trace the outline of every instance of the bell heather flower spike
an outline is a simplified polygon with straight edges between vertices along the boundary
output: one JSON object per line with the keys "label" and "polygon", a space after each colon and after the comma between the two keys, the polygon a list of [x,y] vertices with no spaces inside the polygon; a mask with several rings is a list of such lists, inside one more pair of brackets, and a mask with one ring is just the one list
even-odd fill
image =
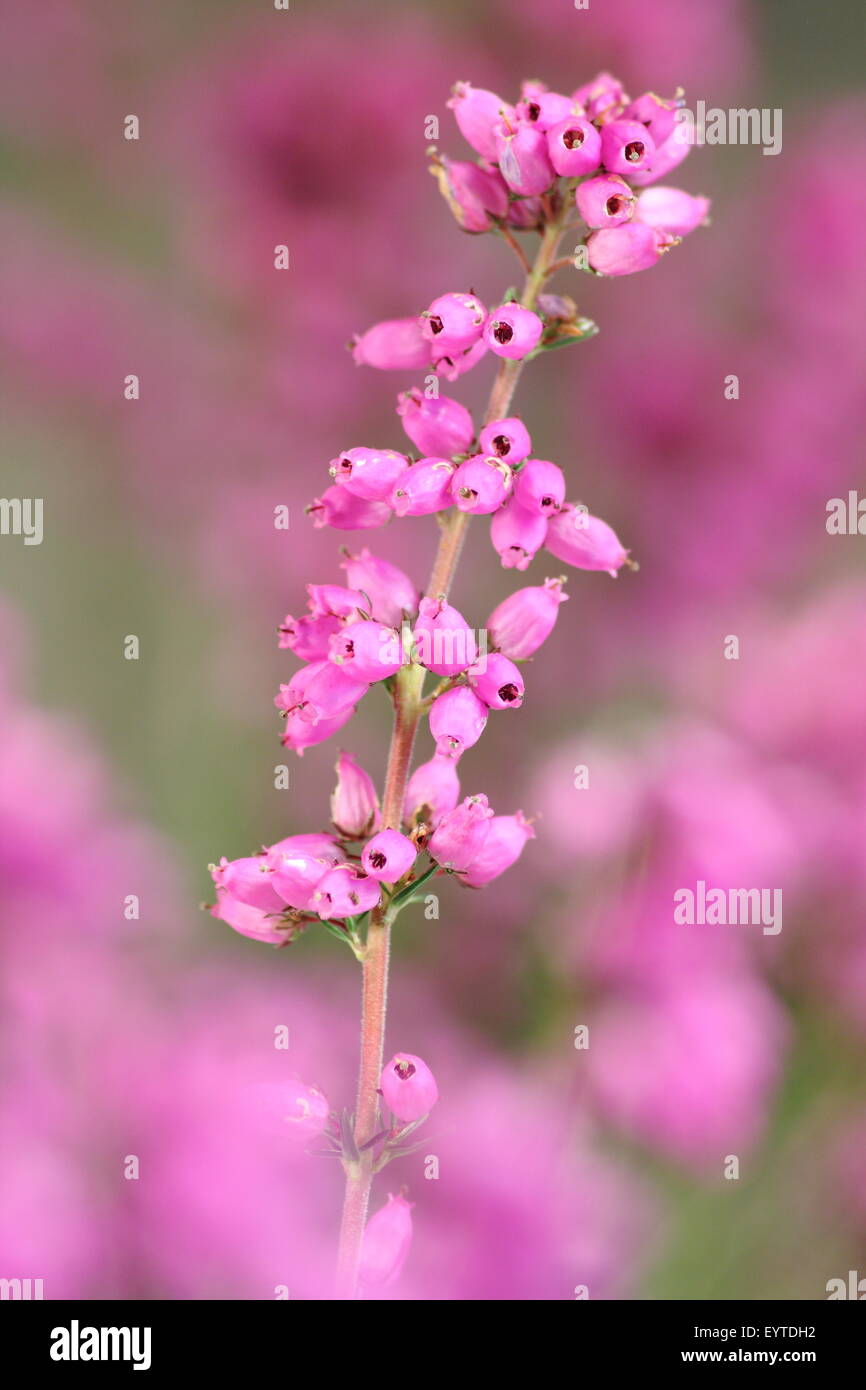
{"label": "bell heather flower spike", "polygon": [[[343,552],[340,568],[307,587],[307,612],[284,617],[278,645],[294,662],[274,701],[284,717],[282,745],[301,755],[347,727],[361,699],[389,699],[395,717],[381,789],[351,753],[340,752],[331,807],[333,831],[293,834],[248,857],[212,865],[216,899],[211,916],[250,941],[284,948],[309,930],[326,930],[356,956],[363,974],[360,1057],[355,1105],[329,1117],[325,1097],[297,1082],[278,1101],[283,1117],[341,1156],[345,1177],[336,1294],[346,1300],[396,1282],[412,1241],[411,1203],[398,1194],[367,1219],[374,1176],[402,1151],[399,1141],[424,1119],[439,1094],[432,1072],[421,1058],[401,1052],[383,1068],[391,933],[401,913],[420,897],[429,878],[451,876],[477,890],[513,865],[535,830],[522,812],[497,817],[482,792],[462,799],[457,764],[483,736],[491,713],[520,709],[526,692],[519,663],[533,657],[551,635],[566,596],[560,576],[511,591],[478,630],[478,616],[449,602],[458,562],[472,516],[489,515],[491,540],[505,570],[526,571],[541,548],[579,571],[636,568],[611,526],[566,499],[566,478],[558,463],[534,457],[528,427],[513,405],[520,374],[549,350],[588,341],[597,330],[568,293],[553,290],[553,275],[578,267],[597,275],[622,276],[649,268],[709,217],[709,203],[666,182],[691,150],[691,133],[676,119],[682,97],[629,96],[618,78],[605,71],[563,93],[525,81],[513,103],[465,81],[456,82],[448,105],[471,152],[456,160],[430,149],[431,169],[460,228],[477,236],[499,237],[516,255],[525,278],[489,311],[472,290],[445,288],[423,309],[408,303],[405,316],[376,323],[349,343],[358,365],[424,376],[401,390],[396,411],[414,451],[353,445],[335,457],[309,512],[315,527],[354,531],[401,525],[402,517],[436,516],[438,547],[426,587],[377,551]],[[487,404],[477,423],[461,401],[439,393],[439,380],[455,382],[484,363],[496,367]],[[412,771],[415,736],[426,715],[434,747]],[[581,220],[582,256],[574,255],[575,216]],[[389,1129],[379,1101],[400,1127]]]}

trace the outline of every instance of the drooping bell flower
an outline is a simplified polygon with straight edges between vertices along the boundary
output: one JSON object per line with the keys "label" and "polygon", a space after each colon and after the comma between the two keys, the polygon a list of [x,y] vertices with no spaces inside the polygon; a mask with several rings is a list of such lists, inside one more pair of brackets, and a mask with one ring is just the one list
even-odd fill
{"label": "drooping bell flower", "polygon": [[399,477],[391,494],[390,503],[398,516],[411,516],[429,515],[449,508],[453,503],[451,492],[451,482],[457,466],[449,459],[438,457],[428,457],[420,460],[405,470]]}
{"label": "drooping bell flower", "polygon": [[484,327],[484,341],[496,355],[514,360],[522,360],[539,344],[543,330],[542,319],[532,311],[512,302],[500,306],[489,315]]}
{"label": "drooping bell flower", "polygon": [[408,371],[426,367],[430,361],[429,344],[422,334],[417,319],[412,317],[379,322],[362,334],[355,337],[350,344],[355,363],[385,370],[399,370]]}
{"label": "drooping bell flower", "polygon": [[480,452],[485,455],[501,458],[511,466],[523,461],[531,452],[531,438],[523,421],[516,417],[509,417],[495,420],[484,426],[479,435]]}
{"label": "drooping bell flower", "polygon": [[408,824],[421,817],[434,828],[444,815],[455,808],[460,797],[460,785],[455,760],[435,754],[433,758],[417,767],[410,778],[406,789],[403,812],[404,819]]}
{"label": "drooping bell flower", "polygon": [[635,219],[623,225],[591,232],[586,241],[590,267],[598,274],[612,276],[631,274],[653,266],[667,250],[678,242],[676,238],[659,229]]}
{"label": "drooping bell flower", "polygon": [[577,209],[582,219],[590,228],[615,227],[631,220],[636,208],[636,197],[626,182],[620,175],[599,175],[578,185],[575,196]]}
{"label": "drooping bell flower", "polygon": [[489,826],[494,814],[485,795],[479,794],[467,798],[451,812],[443,817],[428,843],[428,853],[444,868],[460,872],[467,870],[481,851],[489,830]]}
{"label": "drooping bell flower", "polygon": [[366,873],[372,878],[384,883],[393,884],[403,877],[411,868],[417,855],[417,846],[406,836],[394,829],[384,829],[367,842],[362,853],[362,865]]}
{"label": "drooping bell flower", "polygon": [[566,484],[563,472],[557,465],[547,460],[528,459],[515,475],[514,496],[519,505],[529,512],[548,518],[558,511],[565,499]]}
{"label": "drooping bell flower", "polygon": [[487,627],[492,645],[512,660],[520,660],[533,655],[550,635],[558,617],[559,607],[569,596],[562,592],[563,579],[546,579],[543,586],[532,586],[517,590],[496,607],[488,619]]}
{"label": "drooping bell flower", "polygon": [[454,357],[472,348],[480,338],[487,315],[486,308],[476,295],[460,292],[451,292],[436,298],[420,317],[421,330],[430,345],[433,361],[442,357]]}
{"label": "drooping bell flower", "polygon": [[522,705],[525,692],[525,684],[519,669],[509,658],[497,651],[486,656],[476,669],[470,668],[468,675],[470,686],[488,708],[496,710],[517,709]]}
{"label": "drooping bell flower", "polygon": [[451,98],[447,102],[448,107],[453,110],[458,127],[466,142],[486,159],[497,162],[497,146],[494,131],[505,116],[513,118],[513,108],[495,93],[486,89],[473,87],[469,82],[461,81],[454,85]]}
{"label": "drooping bell flower", "polygon": [[595,171],[601,163],[601,137],[597,128],[584,118],[571,115],[552,127],[547,133],[548,153],[554,168],[559,175],[567,178],[580,177]]}
{"label": "drooping bell flower", "polygon": [[505,220],[509,210],[508,188],[497,168],[488,169],[468,161],[456,161],[443,156],[436,158],[430,168],[436,178],[439,188],[461,229],[469,233],[477,234],[489,231],[496,220]]}
{"label": "drooping bell flower", "polygon": [[459,758],[466,749],[473,746],[480,738],[487,723],[487,708],[468,686],[457,686],[444,692],[434,700],[428,715],[430,730],[436,743],[437,753],[444,757]]}
{"label": "drooping bell flower", "polygon": [[371,684],[386,679],[397,672],[407,659],[398,630],[374,619],[346,623],[329,641],[329,660],[357,681]]}
{"label": "drooping bell flower", "polygon": [[230,861],[223,856],[218,866],[211,866],[211,874],[215,884],[223,889],[238,901],[266,913],[280,913],[284,910],[285,904],[274,888],[265,855],[259,855]]}
{"label": "drooping bell flower", "polygon": [[433,1073],[423,1059],[413,1054],[397,1053],[385,1065],[381,1073],[380,1088],[385,1102],[397,1118],[407,1124],[420,1120],[430,1112],[438,1099],[438,1088]]}
{"label": "drooping bell flower", "polygon": [[516,497],[512,497],[498,510],[493,514],[491,522],[491,540],[504,568],[512,568],[521,571],[527,569],[533,557],[544,543],[547,530],[546,516],[524,509]]}
{"label": "drooping bell flower", "polygon": [[366,500],[352,494],[343,487],[334,484],[326,489],[320,497],[315,498],[307,509],[317,530],[326,527],[344,530],[374,529],[382,526],[390,519],[391,509],[387,502]]}
{"label": "drooping bell flower", "polygon": [[500,507],[510,493],[513,482],[513,475],[510,467],[497,457],[478,454],[461,463],[451,478],[450,489],[453,500],[458,510],[477,515],[492,513]]}
{"label": "drooping bell flower", "polygon": [[313,895],[313,907],[322,920],[340,919],[357,915],[373,909],[380,901],[380,886],[378,881],[360,872],[352,865],[345,863],[330,869],[320,881]]}
{"label": "drooping bell flower", "polygon": [[337,485],[344,488],[353,495],[367,501],[386,502],[399,475],[409,465],[406,456],[393,450],[383,450],[366,447],[355,447],[345,451],[330,463],[330,472]]}
{"label": "drooping bell flower", "polygon": [[426,598],[421,599],[419,614],[413,633],[415,656],[420,663],[435,674],[445,677],[455,676],[463,671],[476,660],[477,648],[474,633],[461,613],[443,600]]}
{"label": "drooping bell flower", "polygon": [[590,515],[580,508],[566,506],[549,524],[545,546],[557,558],[579,569],[606,571],[615,577],[624,564],[628,563],[629,554],[611,527],[599,518]]}
{"label": "drooping bell flower", "polygon": [[534,828],[524,817],[520,810],[514,816],[496,816],[489,822],[488,833],[483,844],[467,870],[460,875],[463,882],[472,887],[480,887],[498,877],[516,862],[523,850],[528,839],[535,838]]}
{"label": "drooping bell flower", "polygon": [[406,434],[423,456],[448,458],[468,451],[474,436],[474,425],[471,414],[461,403],[445,396],[427,398],[417,387],[400,394],[397,399],[397,411]]}
{"label": "drooping bell flower", "polygon": [[643,190],[639,195],[635,214],[638,220],[676,237],[683,237],[707,221],[711,200],[702,196],[693,196],[682,190],[664,186],[654,185]]}

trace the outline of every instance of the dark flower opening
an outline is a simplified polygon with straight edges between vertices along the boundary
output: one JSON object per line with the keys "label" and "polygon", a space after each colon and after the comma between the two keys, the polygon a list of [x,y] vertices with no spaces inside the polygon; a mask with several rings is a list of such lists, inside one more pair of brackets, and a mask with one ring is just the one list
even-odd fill
{"label": "dark flower opening", "polygon": [[625,199],[620,195],[613,195],[607,201],[605,205],[605,209],[608,215],[612,216],[616,216],[624,209],[625,203]]}
{"label": "dark flower opening", "polygon": [[585,137],[585,133],[579,126],[568,130],[563,134],[562,139],[563,143],[568,150],[578,148],[584,143]]}
{"label": "dark flower opening", "polygon": [[375,869],[380,870],[385,867],[387,860],[385,855],[382,851],[376,850],[370,856],[370,863]]}
{"label": "dark flower opening", "polygon": [[432,332],[436,334],[442,333],[444,325],[440,317],[436,316],[431,316],[428,321]]}
{"label": "dark flower opening", "polygon": [[642,141],[637,140],[631,142],[625,146],[624,153],[625,157],[629,162],[636,163],[640,161],[644,155],[646,147]]}
{"label": "dark flower opening", "polygon": [[405,1059],[396,1062],[393,1069],[397,1076],[402,1080],[408,1080],[416,1071],[414,1064]]}
{"label": "dark flower opening", "polygon": [[541,113],[541,109],[539,103],[531,102],[527,109],[527,113],[530,120],[537,121]]}
{"label": "dark flower opening", "polygon": [[500,457],[504,457],[510,452],[511,446],[511,441],[506,435],[499,435],[494,438],[493,443],[495,451]]}
{"label": "dark flower opening", "polygon": [[500,688],[498,692],[499,697],[504,701],[509,703],[514,701],[519,698],[519,693],[518,689],[514,683],[508,683]]}
{"label": "dark flower opening", "polygon": [[493,335],[499,344],[506,344],[511,341],[513,334],[513,329],[511,325],[503,321],[497,321],[493,327]]}

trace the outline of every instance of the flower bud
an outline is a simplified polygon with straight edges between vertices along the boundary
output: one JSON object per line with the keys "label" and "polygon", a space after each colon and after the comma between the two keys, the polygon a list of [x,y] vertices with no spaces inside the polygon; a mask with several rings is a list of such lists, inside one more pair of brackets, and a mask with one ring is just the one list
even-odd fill
{"label": "flower bud", "polygon": [[215,884],[223,889],[239,902],[267,913],[282,913],[285,905],[275,890],[265,856],[260,855],[229,861],[223,856],[218,866],[211,866],[211,873]]}
{"label": "flower bud", "polygon": [[359,1277],[362,1285],[369,1289],[383,1288],[398,1280],[410,1248],[412,1237],[412,1205],[401,1196],[389,1195],[387,1205],[376,1212],[368,1221],[364,1233],[359,1268]]}
{"label": "flower bud", "polygon": [[420,317],[422,333],[431,345],[431,352],[434,359],[462,353],[472,347],[480,339],[487,313],[485,307],[476,296],[466,293],[453,292],[437,297]]}
{"label": "flower bud", "polygon": [[564,475],[558,466],[546,460],[530,459],[524,463],[515,477],[514,494],[515,498],[523,509],[548,518],[557,511],[564,501],[566,487]]}
{"label": "flower bud", "polygon": [[359,872],[353,865],[341,864],[328,871],[320,881],[313,895],[313,907],[322,920],[340,919],[361,914],[376,907],[380,900],[380,887],[377,881]]}
{"label": "flower bud", "polygon": [[534,556],[544,543],[547,529],[547,518],[536,511],[530,511],[521,506],[516,497],[512,497],[493,515],[491,523],[491,540],[504,568],[526,570]]}
{"label": "flower bud", "polygon": [[630,220],[635,212],[636,198],[626,182],[619,176],[600,175],[578,185],[575,197],[577,209],[584,222],[591,228],[618,226]]}
{"label": "flower bud", "polygon": [[413,1123],[429,1114],[438,1099],[438,1088],[432,1072],[422,1059],[412,1054],[397,1053],[387,1062],[381,1073],[380,1088],[385,1102],[397,1119],[406,1124]]}
{"label": "flower bud", "polygon": [[636,216],[638,220],[673,236],[684,237],[707,220],[710,204],[706,197],[694,196],[675,188],[654,185],[641,192],[637,201]]}
{"label": "flower bud", "polygon": [[408,823],[413,821],[416,817],[435,827],[439,820],[456,806],[460,795],[459,780],[454,760],[436,754],[432,759],[416,768],[409,780],[406,790],[403,812],[404,820]]}
{"label": "flower bud", "polygon": [[497,148],[494,132],[495,127],[502,121],[503,114],[513,117],[513,108],[496,94],[486,89],[472,87],[469,82],[457,82],[452,90],[452,95],[447,104],[454,112],[457,125],[468,144],[486,159],[496,162],[497,158]]}
{"label": "flower bud", "polygon": [[384,829],[367,842],[362,853],[362,865],[369,877],[393,885],[406,874],[413,865],[417,855],[417,848],[413,841],[395,829]]}
{"label": "flower bud", "polygon": [[[527,90],[515,109],[517,119],[542,132],[548,132],[552,127],[575,114],[574,103],[571,97],[559,93],[542,90],[535,84],[534,90]],[[523,86],[529,87],[530,83]]]}
{"label": "flower bud", "polygon": [[663,253],[676,243],[676,239],[642,221],[634,220],[619,227],[607,228],[592,232],[586,240],[589,264],[599,274],[616,276],[634,273],[653,266]]}
{"label": "flower bud", "polygon": [[483,427],[479,437],[480,450],[484,454],[501,458],[512,465],[522,462],[531,452],[531,438],[522,420],[514,416],[493,421]]}
{"label": "flower bud", "polygon": [[294,713],[304,721],[315,725],[321,721],[335,718],[358,702],[367,691],[370,682],[358,679],[327,660],[310,663],[296,672],[289,683],[282,684],[274,702],[277,708],[289,714]]}
{"label": "flower bud", "polygon": [[496,129],[496,159],[505,182],[513,192],[525,196],[541,195],[549,189],[555,178],[555,172],[549,156],[546,134],[528,124],[513,125],[504,121]]}
{"label": "flower bud", "polygon": [[451,482],[457,466],[448,458],[427,457],[412,465],[399,477],[391,494],[390,503],[398,516],[413,516],[428,515],[448,508],[452,505]]}
{"label": "flower bud", "polygon": [[512,594],[496,607],[488,619],[487,626],[493,645],[505,655],[516,660],[531,656],[545,641],[555,626],[560,604],[569,598],[562,591],[563,579],[546,579],[543,586],[523,588]]}
{"label": "flower bud", "polygon": [[468,675],[471,688],[488,708],[496,710],[517,709],[522,705],[525,691],[524,681],[518,667],[507,657],[499,653],[492,653],[486,656],[482,669],[474,670],[470,668]]}
{"label": "flower bud", "polygon": [[283,945],[291,938],[285,926],[277,918],[247,904],[242,903],[221,887],[217,887],[217,902],[208,909],[213,917],[224,922],[241,935],[270,945],[279,946]]}
{"label": "flower bud", "polygon": [[464,231],[475,234],[486,232],[492,227],[494,219],[506,219],[509,208],[508,188],[497,169],[487,169],[467,161],[453,161],[444,156],[432,163],[431,171],[437,179],[439,188],[459,225]]}
{"label": "flower bud", "polygon": [[451,677],[461,673],[476,660],[477,648],[473,633],[462,614],[442,600],[421,598],[419,616],[413,632],[416,659],[427,669],[440,676]]}
{"label": "flower bud", "polygon": [[473,746],[480,739],[487,722],[487,708],[468,686],[457,686],[439,695],[434,701],[429,712],[429,727],[436,744],[437,753],[444,757],[458,759],[466,749]]}
{"label": "flower bud", "polygon": [[656,149],[653,139],[647,130],[639,121],[617,119],[604,126],[601,131],[602,153],[602,163],[607,170],[612,173],[629,175],[633,172],[645,171],[651,168]]}
{"label": "flower bud", "polygon": [[357,680],[371,684],[387,678],[396,673],[406,660],[400,636],[396,629],[372,619],[352,622],[345,625],[331,639],[329,646],[329,660]]}
{"label": "flower bud", "polygon": [[511,469],[496,456],[473,455],[458,467],[452,477],[450,485],[452,498],[460,511],[476,514],[489,514],[500,507],[510,492],[513,480]]}
{"label": "flower bud", "polygon": [[428,844],[428,853],[444,868],[460,872],[467,870],[480,852],[485,842],[493,815],[486,796],[482,794],[468,797],[452,811],[442,818]]}
{"label": "flower bud", "polygon": [[467,408],[458,401],[446,397],[428,398],[416,387],[398,396],[397,411],[406,434],[424,457],[449,457],[469,451],[475,432],[472,417]]}
{"label": "flower bud", "polygon": [[313,518],[314,526],[318,529],[325,527],[347,530],[371,529],[382,526],[391,518],[391,507],[385,502],[364,500],[352,494],[343,487],[332,485],[306,509]]}
{"label": "flower bud", "polygon": [[543,322],[534,312],[514,303],[509,303],[501,306],[490,314],[484,327],[484,339],[487,345],[496,355],[514,360],[525,358],[537,346],[543,331]]}
{"label": "flower bud", "polygon": [[372,617],[391,627],[400,628],[404,612],[413,614],[418,608],[419,593],[412,581],[400,568],[385,560],[375,556],[366,547],[357,555],[348,555],[341,563],[351,587],[362,591],[369,598]]}
{"label": "flower bud", "polygon": [[387,501],[399,474],[409,465],[405,455],[389,450],[381,450],[365,447],[354,447],[331,461],[330,472],[338,485],[343,487],[353,495],[369,501]]}
{"label": "flower bud", "polygon": [[363,334],[355,336],[350,345],[355,362],[380,369],[408,371],[428,366],[430,361],[429,344],[423,335],[415,317],[383,321],[374,325]]}
{"label": "flower bud", "polygon": [[336,766],[337,783],[330,802],[331,819],[338,832],[347,838],[358,839],[366,837],[378,827],[380,816],[380,808],[375,785],[372,778],[357,762],[352,754],[341,750]]}
{"label": "flower bud", "polygon": [[553,167],[560,176],[571,178],[583,176],[597,169],[601,161],[601,137],[599,131],[585,118],[572,115],[553,126],[547,133],[548,153]]}
{"label": "flower bud", "polygon": [[618,571],[628,560],[629,552],[625,550],[615,533],[608,524],[578,508],[567,506],[549,522],[546,548],[559,559],[579,569],[608,572],[615,577]]}
{"label": "flower bud", "polygon": [[518,811],[514,816],[495,816],[489,823],[488,834],[479,852],[469,867],[461,876],[463,882],[472,887],[480,887],[498,877],[518,859],[528,839],[535,837],[534,829],[525,819],[522,812]]}

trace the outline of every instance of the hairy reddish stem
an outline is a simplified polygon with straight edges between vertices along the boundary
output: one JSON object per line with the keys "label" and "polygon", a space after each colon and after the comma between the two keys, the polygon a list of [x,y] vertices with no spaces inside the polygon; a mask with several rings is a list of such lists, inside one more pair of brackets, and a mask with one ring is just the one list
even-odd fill
{"label": "hairy reddish stem", "polygon": [[[362,1148],[379,1129],[379,1083],[383,1062],[388,987],[391,925],[385,908],[372,912],[362,959],[362,1003],[360,1057],[354,1135],[359,1157],[353,1161],[345,1160],[346,1184],[340,1235],[337,1282],[337,1298],[354,1299],[358,1292],[358,1269],[372,1183],[374,1158],[372,1150]],[[394,694],[395,713],[382,805],[382,828],[401,829],[404,794],[420,715],[425,670],[415,665],[403,668],[396,676]],[[427,592],[430,597],[448,596],[455,575],[470,517],[454,508],[444,522]],[[536,258],[528,272],[520,303],[532,309],[554,262],[564,227],[564,210],[560,209],[544,229]],[[507,416],[523,364],[519,361],[501,361],[485,412],[484,423]]]}

